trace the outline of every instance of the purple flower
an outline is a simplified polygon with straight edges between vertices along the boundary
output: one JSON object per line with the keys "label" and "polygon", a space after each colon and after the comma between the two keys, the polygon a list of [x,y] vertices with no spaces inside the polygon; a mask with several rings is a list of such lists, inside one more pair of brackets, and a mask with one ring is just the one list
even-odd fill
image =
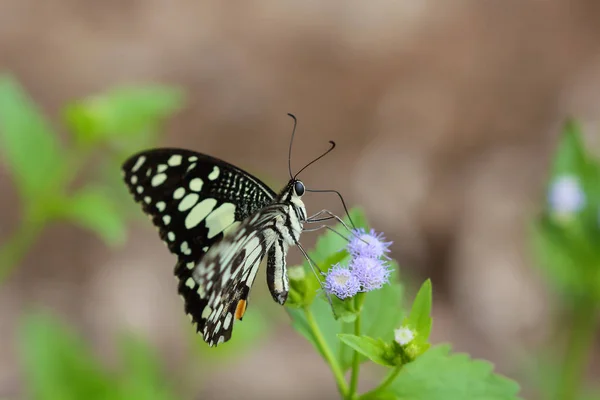
{"label": "purple flower", "polygon": [[352,297],[358,293],[360,289],[360,283],[356,276],[353,275],[349,269],[343,267],[338,264],[334,264],[326,274],[325,282],[323,286],[326,292],[332,294],[341,299]]}
{"label": "purple flower", "polygon": [[361,287],[361,291],[366,292],[381,288],[384,284],[388,282],[391,271],[388,268],[384,261],[379,259],[361,256],[363,257],[354,258],[350,264],[350,268],[352,275],[356,277],[359,282]]}
{"label": "purple flower", "polygon": [[561,214],[570,214],[580,211],[585,205],[585,194],[583,190],[578,176],[564,175],[554,179],[550,186],[548,193],[548,201],[551,211]]}
{"label": "purple flower", "polygon": [[376,233],[372,228],[368,234],[363,228],[353,230],[354,234],[347,247],[350,254],[354,257],[359,257],[378,258],[383,256],[390,251],[389,247],[393,242],[386,242],[383,233]]}

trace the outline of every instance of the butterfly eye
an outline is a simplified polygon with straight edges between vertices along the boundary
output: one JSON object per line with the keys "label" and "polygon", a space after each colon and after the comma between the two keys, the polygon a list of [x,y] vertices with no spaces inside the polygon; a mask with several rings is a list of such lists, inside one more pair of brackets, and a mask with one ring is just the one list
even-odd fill
{"label": "butterfly eye", "polygon": [[304,193],[305,192],[305,188],[304,184],[300,181],[296,181],[294,186],[294,190],[297,196],[302,196]]}

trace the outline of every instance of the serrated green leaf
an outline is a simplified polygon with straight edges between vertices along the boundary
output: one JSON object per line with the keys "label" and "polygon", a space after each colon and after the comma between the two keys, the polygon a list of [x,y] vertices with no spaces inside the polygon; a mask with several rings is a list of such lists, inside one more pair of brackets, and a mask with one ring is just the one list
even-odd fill
{"label": "serrated green leaf", "polygon": [[375,339],[367,336],[357,336],[350,334],[337,334],[340,340],[372,361],[383,366],[394,366],[395,364],[389,360],[389,350],[385,342],[379,339]]}
{"label": "serrated green leaf", "polygon": [[107,245],[115,245],[122,244],[125,238],[126,230],[125,224],[123,218],[118,214],[116,206],[111,199],[105,192],[103,188],[90,185],[81,189],[71,197],[66,199],[59,213],[60,216],[78,225],[90,230],[102,238]]}
{"label": "serrated green leaf", "polygon": [[432,287],[431,282],[428,278],[422,285],[414,300],[408,319],[409,326],[417,330],[418,336],[424,339],[428,338],[431,330],[432,322],[431,314],[432,300]]}
{"label": "serrated green leaf", "polygon": [[465,354],[449,354],[450,346],[442,345],[431,349],[419,357],[415,361],[405,365],[396,379],[389,388],[401,400],[461,400],[474,399],[497,400],[517,400],[520,389],[517,383],[505,377],[493,373],[493,365],[487,361],[474,360]]}
{"label": "serrated green leaf", "polygon": [[54,319],[43,315],[31,315],[26,318],[21,325],[19,333],[19,352],[27,384],[25,388],[29,393],[27,397],[36,400],[76,400],[87,399],[91,400],[113,398],[114,390],[108,374],[96,363],[89,350],[79,338]]}
{"label": "serrated green leaf", "polygon": [[65,108],[64,118],[79,143],[87,145],[106,140],[118,139],[115,144],[121,146],[131,143],[136,143],[140,146],[139,141],[149,137],[156,132],[159,125],[164,118],[181,108],[183,97],[181,90],[172,87],[157,85],[150,85],[146,86],[124,86],[113,89],[103,94],[72,103]]}
{"label": "serrated green leaf", "polygon": [[33,201],[44,198],[60,189],[65,175],[66,160],[55,133],[43,116],[27,95],[21,86],[12,77],[5,75],[0,75],[0,149],[22,197],[27,201]]}

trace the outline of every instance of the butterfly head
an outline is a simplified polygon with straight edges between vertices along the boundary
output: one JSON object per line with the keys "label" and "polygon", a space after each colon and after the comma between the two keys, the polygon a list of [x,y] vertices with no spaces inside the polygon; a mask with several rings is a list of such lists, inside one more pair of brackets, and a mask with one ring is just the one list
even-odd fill
{"label": "butterfly head", "polygon": [[288,203],[295,211],[295,213],[300,221],[305,221],[306,217],[306,211],[305,206],[301,198],[306,192],[306,188],[303,182],[293,177],[282,191],[279,196],[279,202]]}

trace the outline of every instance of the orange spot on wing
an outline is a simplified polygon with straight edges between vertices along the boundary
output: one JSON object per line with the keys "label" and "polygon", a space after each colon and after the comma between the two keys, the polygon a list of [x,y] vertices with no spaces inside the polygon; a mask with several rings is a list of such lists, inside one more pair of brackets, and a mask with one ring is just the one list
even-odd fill
{"label": "orange spot on wing", "polygon": [[239,301],[236,307],[235,316],[236,319],[241,320],[246,310],[247,303],[246,300],[242,300],[244,299],[240,300]]}

